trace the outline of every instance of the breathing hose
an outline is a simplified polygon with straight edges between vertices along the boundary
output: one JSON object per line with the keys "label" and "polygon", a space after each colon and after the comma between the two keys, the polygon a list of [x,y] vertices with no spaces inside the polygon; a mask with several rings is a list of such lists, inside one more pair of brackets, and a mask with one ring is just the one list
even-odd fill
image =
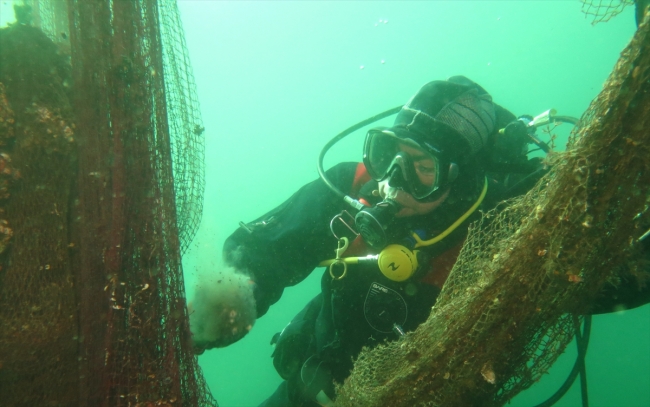
{"label": "breathing hose", "polygon": [[569,391],[579,373],[581,377],[581,389],[582,407],[588,407],[587,381],[586,374],[585,358],[590,336],[592,316],[586,315],[584,321],[584,326],[582,332],[579,325],[576,325],[576,342],[578,350],[578,354],[572,370],[563,384],[550,398],[534,407],[551,407],[563,397]]}
{"label": "breathing hose", "polygon": [[330,148],[339,141],[350,134],[372,123],[395,114],[401,110],[402,105],[399,105],[362,121],[348,128],[331,139],[322,149],[319,155],[317,166],[318,172],[321,178],[332,191],[359,211],[364,205],[348,196],[335,186],[326,176],[323,166],[324,157]]}

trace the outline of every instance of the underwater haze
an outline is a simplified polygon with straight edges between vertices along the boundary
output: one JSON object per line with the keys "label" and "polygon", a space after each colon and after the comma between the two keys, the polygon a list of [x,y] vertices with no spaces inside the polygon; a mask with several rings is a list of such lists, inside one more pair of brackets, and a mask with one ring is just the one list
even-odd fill
{"label": "underwater haze", "polygon": [[[183,1],[179,4],[206,130],[206,183],[204,211],[200,230],[184,259],[188,298],[192,297],[200,274],[214,271],[220,262],[223,242],[242,222],[250,222],[285,200],[302,185],[317,178],[316,161],[322,146],[340,131],[372,115],[405,103],[425,82],[463,74],[483,86],[496,102],[516,114],[534,115],[554,107],[559,114],[579,117],[597,94],[635,29],[633,6],[608,22],[592,25],[578,1],[423,1],[413,2],[331,1]],[[230,347],[208,351],[199,357],[208,385],[222,407],[255,407],[273,392],[281,380],[272,365],[270,341],[319,290],[322,269],[316,269],[305,281],[285,291],[282,299],[257,321],[250,334]],[[586,360],[590,405],[618,407],[650,406],[650,305],[641,308],[593,318],[591,339]],[[509,406],[533,406],[545,400],[562,385],[576,358],[575,344],[570,344],[565,354],[539,383],[515,398]],[[326,158],[326,168],[340,161],[361,161],[362,131],[336,145]],[[579,381],[556,406],[581,406]],[[560,144],[565,145],[567,129]]]}

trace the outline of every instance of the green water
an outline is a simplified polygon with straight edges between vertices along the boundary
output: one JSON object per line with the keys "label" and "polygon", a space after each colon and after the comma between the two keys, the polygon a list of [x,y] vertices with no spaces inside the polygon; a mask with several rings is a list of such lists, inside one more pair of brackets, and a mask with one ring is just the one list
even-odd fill
{"label": "green water", "polygon": [[[517,114],[536,114],[553,107],[562,115],[580,116],[597,93],[635,29],[632,7],[608,23],[592,26],[577,1],[484,1],[374,2],[184,1],[179,3],[195,75],[206,131],[206,178],[205,207],[201,228],[184,262],[190,298],[198,273],[216,268],[224,239],[243,221],[248,222],[277,205],[305,183],[317,177],[315,161],[323,144],[342,129],[378,112],[403,103],[426,82],[462,73],[482,85],[497,102]],[[249,336],[227,348],[207,352],[199,358],[210,388],[222,407],[255,406],[272,393],[281,380],[272,367],[270,340],[319,290],[320,269],[299,285],[286,290],[282,299],[257,323]],[[622,313],[595,317],[587,360],[590,405],[619,407],[650,406],[650,305]],[[574,344],[539,384],[512,400],[511,406],[532,406],[550,396],[564,380],[576,356]],[[326,164],[361,158],[362,133],[334,148]],[[556,406],[580,406],[578,383]]]}

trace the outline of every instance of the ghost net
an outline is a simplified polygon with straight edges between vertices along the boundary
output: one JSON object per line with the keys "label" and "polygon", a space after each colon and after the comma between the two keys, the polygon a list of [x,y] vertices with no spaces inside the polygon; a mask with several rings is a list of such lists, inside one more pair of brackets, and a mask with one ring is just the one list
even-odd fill
{"label": "ghost net", "polygon": [[203,185],[203,130],[175,3],[171,0],[101,1],[33,1],[17,9],[17,23],[0,30],[0,400],[6,406],[127,406],[216,405],[206,386],[191,348],[180,255],[188,246],[200,220]]}

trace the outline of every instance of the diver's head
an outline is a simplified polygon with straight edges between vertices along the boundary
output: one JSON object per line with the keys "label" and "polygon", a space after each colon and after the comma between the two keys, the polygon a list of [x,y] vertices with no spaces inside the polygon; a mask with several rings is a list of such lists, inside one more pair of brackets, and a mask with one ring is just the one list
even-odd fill
{"label": "diver's head", "polygon": [[380,192],[385,198],[396,191],[403,191],[401,195],[407,194],[419,203],[428,203],[440,200],[464,166],[476,157],[486,145],[490,134],[494,132],[496,118],[494,105],[489,94],[478,85],[463,76],[455,76],[446,81],[433,81],[423,86],[399,112],[392,127],[371,129],[366,136],[363,159],[369,174],[380,183]]}
{"label": "diver's head", "polygon": [[475,164],[488,141],[488,137],[495,131],[496,116],[495,107],[489,94],[478,85],[463,76],[455,76],[446,81],[433,81],[423,86],[399,112],[392,127],[371,129],[366,136],[363,160],[369,175],[379,183],[378,192],[384,200],[375,206],[361,210],[355,217],[357,228],[367,243],[376,248],[383,248],[389,241],[391,225],[395,217],[423,215],[432,211],[446,199],[451,185],[463,170],[467,174],[477,168]]}

